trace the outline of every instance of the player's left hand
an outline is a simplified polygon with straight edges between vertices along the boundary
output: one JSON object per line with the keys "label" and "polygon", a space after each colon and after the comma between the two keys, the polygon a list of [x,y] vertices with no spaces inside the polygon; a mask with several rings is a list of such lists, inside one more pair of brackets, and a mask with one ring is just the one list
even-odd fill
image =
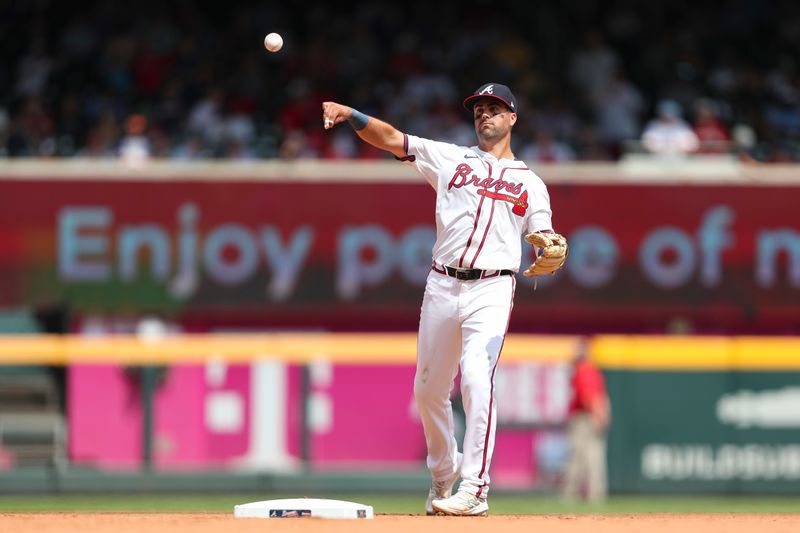
{"label": "player's left hand", "polygon": [[552,274],[557,270],[562,267],[566,260],[568,249],[566,238],[559,234],[555,233],[535,232],[526,235],[525,240],[536,248],[536,260],[522,274],[527,277],[532,277],[544,274]]}

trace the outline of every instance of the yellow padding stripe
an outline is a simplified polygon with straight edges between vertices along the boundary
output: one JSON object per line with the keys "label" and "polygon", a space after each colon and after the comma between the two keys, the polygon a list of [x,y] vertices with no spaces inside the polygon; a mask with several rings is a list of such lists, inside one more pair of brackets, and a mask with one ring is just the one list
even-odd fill
{"label": "yellow padding stripe", "polygon": [[612,369],[671,370],[800,370],[800,339],[791,337],[696,337],[632,336],[596,336],[592,343],[592,358],[602,367]]}
{"label": "yellow padding stripe", "polygon": [[[314,333],[293,333],[289,334],[193,334],[170,336],[157,341],[147,342],[133,336],[116,335],[103,337],[38,335],[28,336],[0,336],[0,365],[61,365],[77,363],[162,364],[196,363],[211,360],[223,360],[231,362],[243,362],[255,360],[276,359],[292,363],[299,363],[317,360],[327,360],[338,363],[363,364],[415,364],[418,335],[412,333],[338,334]],[[547,362],[568,361],[577,348],[579,336],[509,335],[504,346],[501,358],[502,362],[536,361]]]}
{"label": "yellow padding stripe", "polygon": [[[350,364],[415,364],[417,337],[414,333],[294,333],[290,334],[191,334],[168,337],[156,342],[146,342],[134,336],[119,335],[103,337],[38,335],[0,336],[0,365],[61,365],[77,363],[162,364],[196,363],[212,360],[235,362],[271,359],[294,363],[322,360]],[[800,338],[784,337],[688,337],[600,335],[592,338],[590,348],[592,359],[602,367],[610,369],[695,371],[716,370],[800,370]],[[578,349],[580,337],[510,334],[503,348],[501,362],[568,362]]]}

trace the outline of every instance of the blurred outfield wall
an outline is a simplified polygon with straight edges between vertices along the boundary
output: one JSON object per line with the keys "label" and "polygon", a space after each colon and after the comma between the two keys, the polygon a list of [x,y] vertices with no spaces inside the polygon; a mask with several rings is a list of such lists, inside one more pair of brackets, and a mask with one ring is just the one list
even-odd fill
{"label": "blurred outfield wall", "polygon": [[[344,490],[373,490],[368,475],[387,485],[401,477],[397,490],[408,486],[407,477],[420,480],[420,489],[426,485],[424,436],[413,399],[416,333],[330,334],[322,333],[113,335],[96,332],[86,335],[0,335],[0,378],[9,366],[63,365],[66,369],[67,464],[48,475],[53,487],[71,487],[77,473],[89,471],[124,477],[157,474],[165,486],[175,486],[174,475],[227,473],[232,486],[246,487],[256,477],[291,476],[309,480],[325,474],[341,476]],[[566,413],[568,364],[580,338],[571,336],[519,335],[507,341],[496,379],[498,410],[497,454],[492,475],[498,488],[521,490],[552,490],[565,450],[560,431]],[[145,371],[155,369],[157,375],[150,398],[141,386]],[[20,472],[9,471],[0,476],[0,491],[6,490]],[[463,433],[463,412],[457,406],[456,424]],[[95,479],[94,491],[104,480]],[[151,450],[148,462],[144,446]],[[14,466],[13,456],[5,467]]]}
{"label": "blurred outfield wall", "polygon": [[[433,190],[411,170],[395,162],[324,163],[152,163],[139,167],[69,160],[65,162],[0,162],[0,307],[31,306],[65,301],[77,317],[155,314],[196,332],[219,328],[297,328],[345,331],[406,331],[416,329],[421,290],[430,267],[430,252],[435,236]],[[569,237],[572,252],[566,268],[554,277],[540,280],[535,293],[529,280],[521,279],[510,330],[533,332],[663,332],[677,320],[699,331],[723,333],[797,333],[800,290],[800,224],[796,215],[800,197],[797,167],[754,167],[699,161],[686,164],[534,166],[549,185],[556,229]]]}
{"label": "blurred outfield wall", "polygon": [[[49,474],[50,487],[70,487],[76,472],[96,471],[121,476],[154,471],[165,487],[176,486],[175,475],[216,472],[230,474],[229,487],[247,487],[255,475],[305,478],[323,473],[344,475],[346,490],[371,490],[370,480],[352,476],[359,473],[392,479],[400,473],[418,475],[424,486],[424,439],[412,395],[415,334],[348,334],[170,335],[155,340],[129,336],[0,336],[0,360],[5,364],[55,364],[68,366],[68,467]],[[589,353],[606,374],[614,414],[609,443],[610,488],[617,493],[798,493],[800,484],[800,339],[787,337],[597,336],[590,338]],[[567,454],[563,433],[568,395],[569,362],[578,349],[581,337],[509,334],[497,376],[498,422],[496,456],[491,469],[495,488],[502,490],[556,490]],[[138,368],[161,368],[152,401],[152,471],[143,463],[144,402]],[[15,479],[13,470],[0,477],[0,491],[8,490]],[[100,488],[108,479],[96,478],[79,486]]]}
{"label": "blurred outfield wall", "polygon": [[698,492],[727,493],[800,493],[800,340],[796,337],[720,337],[598,336],[593,343],[593,355],[605,371],[614,413],[608,448],[611,491],[631,493],[675,493]]}

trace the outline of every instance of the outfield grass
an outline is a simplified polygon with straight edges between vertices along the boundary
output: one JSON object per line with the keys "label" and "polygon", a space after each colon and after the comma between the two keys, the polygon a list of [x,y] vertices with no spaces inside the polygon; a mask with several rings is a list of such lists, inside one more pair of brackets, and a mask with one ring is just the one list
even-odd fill
{"label": "outfield grass", "polygon": [[[577,504],[566,504],[550,497],[496,494],[489,498],[491,514],[578,514],[591,513],[608,514],[649,513],[738,513],[800,513],[800,497],[710,497],[706,496],[664,497],[614,496],[601,505]],[[192,495],[130,495],[0,496],[0,512],[213,512],[232,513],[234,505],[254,501],[292,497],[302,497],[305,495],[263,495],[251,494]],[[425,495],[346,494],[317,494],[304,496],[347,500],[372,505],[377,513],[421,514]]]}

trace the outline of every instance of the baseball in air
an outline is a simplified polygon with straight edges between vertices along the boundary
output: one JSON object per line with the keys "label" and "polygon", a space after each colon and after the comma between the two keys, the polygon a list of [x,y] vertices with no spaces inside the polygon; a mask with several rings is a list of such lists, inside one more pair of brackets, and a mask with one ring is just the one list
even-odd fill
{"label": "baseball in air", "polygon": [[272,32],[267,35],[264,40],[264,45],[267,50],[271,52],[277,52],[282,48],[283,44],[283,39],[280,34]]}

